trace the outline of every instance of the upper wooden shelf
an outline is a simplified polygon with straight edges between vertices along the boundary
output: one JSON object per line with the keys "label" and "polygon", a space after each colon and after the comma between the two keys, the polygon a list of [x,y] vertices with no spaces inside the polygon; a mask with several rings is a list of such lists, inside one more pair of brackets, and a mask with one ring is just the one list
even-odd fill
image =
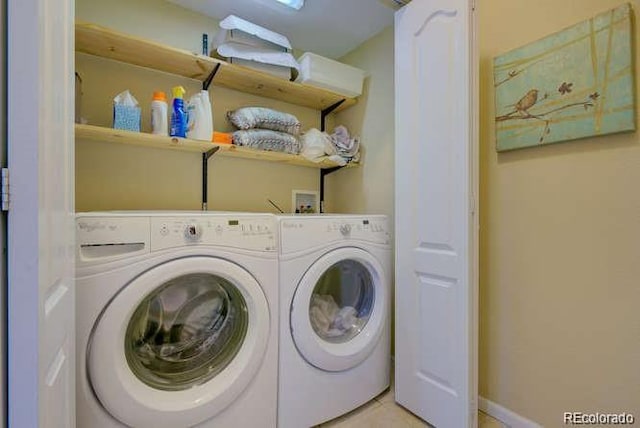
{"label": "upper wooden shelf", "polygon": [[[216,144],[211,142],[150,134],[148,133],[134,132],[90,125],[75,124],[75,131],[76,140],[85,140],[99,142],[105,142],[154,148],[205,153],[214,148],[219,147],[216,156],[230,157],[259,160],[321,169],[336,167],[336,163],[325,160],[319,163],[312,162],[302,156],[279,152],[258,150],[227,144]],[[358,163],[349,163],[345,167],[357,167]]]}
{"label": "upper wooden shelf", "polygon": [[294,82],[288,81],[260,72],[213,58],[121,33],[91,23],[77,22],[75,26],[76,30],[76,50],[85,53],[157,70],[193,79],[205,81],[215,69],[215,75],[212,82],[215,85],[282,101],[319,110],[323,110],[343,100],[342,104],[333,111],[338,111],[355,104],[357,100],[330,91]]}

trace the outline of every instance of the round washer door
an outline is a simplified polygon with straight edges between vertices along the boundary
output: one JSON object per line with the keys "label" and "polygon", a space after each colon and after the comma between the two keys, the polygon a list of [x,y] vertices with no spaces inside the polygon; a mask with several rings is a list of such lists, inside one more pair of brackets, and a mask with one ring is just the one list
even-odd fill
{"label": "round washer door", "polygon": [[251,274],[235,264],[218,258],[198,256],[178,259],[156,266],[131,281],[113,298],[96,323],[87,353],[87,367],[89,380],[99,400],[108,412],[127,426],[182,427],[193,426],[213,417],[234,401],[251,381],[262,363],[269,335],[269,308],[261,287]]}
{"label": "round washer door", "polygon": [[383,282],[384,274],[380,263],[366,251],[356,248],[341,248],[325,254],[309,268],[298,285],[293,299],[290,318],[290,327],[294,342],[299,352],[310,364],[327,371],[342,371],[356,366],[368,357],[377,343],[387,321],[388,296],[387,285]]}

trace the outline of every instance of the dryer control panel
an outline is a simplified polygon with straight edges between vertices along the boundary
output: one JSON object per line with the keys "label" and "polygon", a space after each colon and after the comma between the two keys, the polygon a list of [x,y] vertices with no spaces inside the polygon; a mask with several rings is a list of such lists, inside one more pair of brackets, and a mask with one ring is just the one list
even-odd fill
{"label": "dryer control panel", "polygon": [[390,236],[387,217],[383,216],[352,216],[348,215],[342,216],[335,215],[325,216],[301,216],[294,216],[280,217],[281,245],[282,253],[289,253],[332,243],[353,240],[384,245],[390,245]]}
{"label": "dryer control panel", "polygon": [[151,251],[156,250],[194,245],[210,245],[260,251],[276,251],[276,225],[274,219],[267,217],[245,217],[241,216],[235,217],[208,217],[204,216],[192,217],[151,217]]}

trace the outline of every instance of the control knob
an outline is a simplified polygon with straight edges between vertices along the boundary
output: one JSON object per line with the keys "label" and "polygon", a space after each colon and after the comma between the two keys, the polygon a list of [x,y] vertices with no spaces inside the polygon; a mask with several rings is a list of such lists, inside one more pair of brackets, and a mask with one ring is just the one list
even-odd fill
{"label": "control knob", "polygon": [[185,238],[190,241],[197,241],[201,238],[202,234],[202,230],[198,224],[193,223],[187,225],[184,232]]}
{"label": "control knob", "polygon": [[342,224],[339,229],[341,234],[344,236],[348,236],[350,234],[351,230],[351,225],[349,224]]}

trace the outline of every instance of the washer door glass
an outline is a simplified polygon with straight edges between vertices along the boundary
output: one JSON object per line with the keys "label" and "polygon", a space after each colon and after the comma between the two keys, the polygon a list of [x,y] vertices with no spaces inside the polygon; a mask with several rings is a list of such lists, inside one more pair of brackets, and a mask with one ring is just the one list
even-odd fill
{"label": "washer door glass", "polygon": [[356,366],[366,359],[376,347],[384,331],[388,329],[388,291],[389,283],[387,274],[378,260],[371,253],[355,247],[346,247],[333,250],[321,256],[311,264],[298,283],[290,307],[290,332],[297,349],[304,359],[315,367],[328,371],[343,371]]}
{"label": "washer door glass", "polygon": [[153,388],[170,391],[184,390],[206,382],[222,371],[238,353],[247,334],[248,318],[247,305],[242,295],[234,285],[222,277],[209,273],[192,273],[171,279],[146,296],[134,312],[128,324],[125,337],[125,354],[128,365],[137,378]]}
{"label": "washer door glass", "polygon": [[375,290],[372,276],[368,268],[359,261],[348,259],[339,261],[328,268],[319,278],[312,293],[309,308],[309,315],[311,324],[316,334],[326,341],[333,343],[343,343],[351,340],[361,332],[371,316],[375,301]]}

